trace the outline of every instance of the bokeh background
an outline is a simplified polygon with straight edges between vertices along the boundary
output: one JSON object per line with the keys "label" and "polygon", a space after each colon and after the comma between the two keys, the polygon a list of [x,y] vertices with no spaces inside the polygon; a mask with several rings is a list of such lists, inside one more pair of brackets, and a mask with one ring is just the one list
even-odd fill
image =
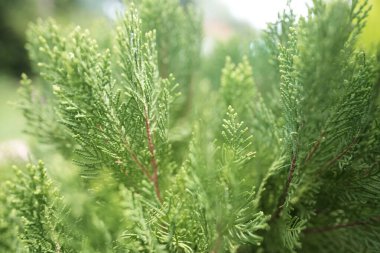
{"label": "bokeh background", "polygon": [[[45,19],[51,17],[66,25],[78,24],[89,29],[100,42],[106,43],[104,35],[110,31],[115,24],[117,13],[125,8],[121,1],[114,0],[0,0],[0,167],[28,159],[28,151],[33,145],[33,141],[23,134],[24,122],[21,112],[17,108],[19,77],[24,72],[33,77],[33,72],[25,48],[25,32],[30,22],[34,22],[39,18]],[[198,5],[204,13],[203,72],[210,76],[210,80],[218,84],[220,70],[224,67],[218,63],[224,63],[223,58],[229,55],[235,60],[239,60],[243,54],[249,54],[253,50],[250,46],[253,41],[260,38],[261,31],[265,28],[267,23],[275,21],[278,13],[286,7],[288,0],[193,0],[194,4]],[[372,6],[367,25],[358,44],[359,48],[371,51],[377,47],[380,40],[380,0],[368,0]],[[307,15],[307,10],[306,4],[310,5],[312,1],[306,0],[293,0],[291,6],[297,15]],[[184,3],[192,0],[178,0]],[[159,5],[160,0],[156,0]]]}

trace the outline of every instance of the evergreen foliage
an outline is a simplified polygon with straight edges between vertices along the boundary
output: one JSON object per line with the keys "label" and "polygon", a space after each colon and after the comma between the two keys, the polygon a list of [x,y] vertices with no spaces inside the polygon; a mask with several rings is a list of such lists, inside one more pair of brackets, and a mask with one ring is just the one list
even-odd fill
{"label": "evergreen foliage", "polygon": [[64,179],[50,175],[42,162],[16,170],[14,180],[2,185],[5,192],[0,198],[6,209],[0,209],[0,252],[11,252],[313,252],[377,252],[380,248],[380,190],[379,65],[375,58],[357,49],[356,40],[364,26],[369,7],[363,2],[337,0],[327,4],[320,0],[314,0],[307,17],[296,18],[291,10],[282,12],[277,23],[270,24],[261,41],[253,43],[252,52],[236,64],[227,56],[218,87],[208,87],[206,77],[195,74],[199,71],[201,32],[201,17],[191,4],[181,6],[177,1],[167,0],[159,2],[144,0],[130,5],[116,28],[113,48],[101,48],[87,31],[77,27],[70,32],[58,26],[53,20],[39,21],[29,28],[27,48],[31,59],[43,80],[33,83],[26,75],[22,76],[21,107],[28,122],[28,132],[44,143],[49,144],[74,164],[61,171],[72,171]]}

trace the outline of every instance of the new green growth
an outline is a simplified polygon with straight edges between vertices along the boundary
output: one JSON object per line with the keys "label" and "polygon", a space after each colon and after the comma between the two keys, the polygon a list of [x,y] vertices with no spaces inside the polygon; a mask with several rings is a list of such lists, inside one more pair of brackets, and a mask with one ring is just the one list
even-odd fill
{"label": "new green growth", "polygon": [[314,0],[307,17],[297,18],[290,9],[281,13],[277,22],[270,24],[262,36],[237,63],[227,56],[220,80],[211,80],[202,70],[205,56],[201,56],[202,18],[198,10],[191,4],[180,5],[177,0],[144,0],[131,4],[106,43],[101,45],[83,28],[62,28],[52,20],[39,21],[29,27],[27,50],[40,78],[33,82],[23,74],[20,104],[28,123],[26,131],[61,154],[67,162],[58,170],[69,177],[53,177],[42,162],[15,170],[14,179],[7,183],[2,183],[0,217],[0,252],[102,252],[256,252],[260,253],[291,252],[377,252],[380,248],[380,191],[379,60],[359,50],[355,43],[364,26],[369,7],[361,1],[330,1]]}

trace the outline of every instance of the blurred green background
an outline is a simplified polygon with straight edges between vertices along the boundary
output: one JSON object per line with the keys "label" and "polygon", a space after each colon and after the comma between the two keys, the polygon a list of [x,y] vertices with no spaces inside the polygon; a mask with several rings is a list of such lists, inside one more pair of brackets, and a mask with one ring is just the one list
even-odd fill
{"label": "blurred green background", "polygon": [[[5,163],[13,163],[14,159],[26,159],[29,144],[26,136],[22,133],[24,128],[24,120],[16,105],[18,98],[17,91],[20,75],[24,72],[33,77],[33,68],[29,63],[25,47],[25,31],[29,23],[34,21],[38,18],[45,18],[52,17],[65,24],[77,24],[88,28],[96,38],[103,42],[104,34],[109,32],[114,24],[116,9],[124,9],[120,0],[99,0],[95,1],[87,0],[0,0],[0,139],[0,166]],[[204,10],[205,14],[203,56],[202,75],[208,76],[211,82],[217,84],[224,61],[225,55],[230,55],[233,61],[239,61],[244,54],[248,54],[251,40],[258,37],[259,32],[253,28],[249,26],[247,22],[234,20],[226,7],[222,7],[223,0],[197,1]],[[359,47],[363,47],[369,50],[375,48],[380,40],[380,0],[369,0],[373,7],[370,13],[367,26],[361,38]],[[275,0],[285,2],[287,0]],[[237,6],[240,1],[236,1]],[[220,6],[216,4],[220,1]]]}
{"label": "blurred green background", "polygon": [[[27,150],[34,146],[34,140],[23,134],[25,123],[21,112],[17,107],[18,96],[17,91],[21,73],[25,73],[38,83],[38,77],[29,62],[25,46],[25,35],[29,23],[34,22],[38,19],[55,18],[59,24],[70,26],[79,25],[90,30],[92,36],[96,38],[100,44],[108,44],[107,40],[117,17],[116,11],[122,11],[124,7],[122,0],[27,0],[0,0],[0,123],[0,166],[8,165],[14,163],[18,158],[27,159]],[[222,52],[223,56],[229,54],[238,56],[236,60],[242,55],[241,51],[248,49],[249,40],[244,40],[244,49],[238,44],[239,40],[235,39],[243,35],[247,38],[254,34],[254,30],[246,23],[234,20],[228,13],[219,0],[212,0],[205,2],[199,1],[200,8],[208,9],[205,20],[205,41],[207,41],[205,52],[211,62],[225,62],[220,60],[211,53],[212,48],[218,48],[214,51]],[[208,67],[202,72],[213,72],[216,80],[220,78],[219,73],[224,65]],[[183,1],[177,0],[183,4],[191,0]],[[231,45],[236,46],[231,50]]]}
{"label": "blurred green background", "polygon": [[362,46],[368,50],[373,50],[377,48],[378,48],[380,40],[380,0],[369,0],[370,5],[371,4],[372,8],[369,14],[369,16],[367,20],[367,25],[364,31],[363,32],[361,39]]}
{"label": "blurred green background", "polygon": [[36,78],[32,67],[29,62],[27,53],[25,49],[25,34],[29,23],[34,22],[39,18],[45,19],[51,17],[64,24],[77,24],[89,28],[95,35],[100,34],[106,30],[111,30],[105,28],[111,26],[114,21],[107,12],[107,8],[117,8],[117,4],[121,5],[119,1],[103,0],[98,1],[84,0],[14,0],[10,1],[6,0],[0,0],[0,167],[9,168],[9,164],[15,164],[28,160],[30,147],[33,146],[33,140],[24,134],[25,124],[21,111],[17,108],[19,80],[22,73],[26,73],[30,76]]}

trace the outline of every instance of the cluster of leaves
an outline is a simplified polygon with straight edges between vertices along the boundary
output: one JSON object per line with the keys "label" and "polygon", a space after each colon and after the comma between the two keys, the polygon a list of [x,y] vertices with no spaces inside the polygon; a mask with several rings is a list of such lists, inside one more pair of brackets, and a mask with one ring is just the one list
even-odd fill
{"label": "cluster of leaves", "polygon": [[[380,142],[377,74],[379,70],[376,60],[355,49],[356,39],[363,27],[368,8],[365,3],[336,1],[329,4],[314,0],[308,16],[297,20],[291,11],[279,16],[279,22],[270,25],[262,40],[252,47],[256,51],[236,64],[227,58],[218,89],[207,87],[207,81],[192,82],[199,58],[200,18],[192,5],[181,6],[174,0],[165,0],[159,5],[150,0],[144,0],[135,5],[131,4],[116,30],[115,48],[100,48],[87,31],[77,28],[68,34],[52,21],[40,22],[30,27],[28,51],[44,81],[36,87],[24,74],[22,81],[22,108],[29,124],[28,131],[44,142],[52,145],[80,169],[81,178],[75,173],[62,181],[48,175],[42,163],[18,171],[8,190],[10,198],[0,197],[10,209],[0,211],[0,249],[22,252],[314,252],[374,252],[379,249],[380,171]],[[189,113],[177,114],[185,104],[176,102],[179,90],[191,97]],[[192,134],[178,134],[179,121],[191,126]],[[250,62],[257,63],[263,72],[251,68]],[[191,94],[183,87],[194,87]],[[176,150],[180,143],[182,152]]]}

